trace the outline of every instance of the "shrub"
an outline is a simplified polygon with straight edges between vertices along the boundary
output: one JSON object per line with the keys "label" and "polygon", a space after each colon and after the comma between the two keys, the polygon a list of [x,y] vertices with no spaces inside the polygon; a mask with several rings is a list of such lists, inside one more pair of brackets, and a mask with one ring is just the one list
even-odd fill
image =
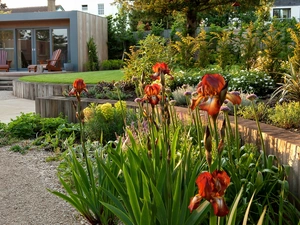
{"label": "shrub", "polygon": [[238,90],[245,93],[254,93],[259,96],[266,96],[266,95],[271,93],[274,91],[275,87],[274,81],[271,76],[264,72],[254,71],[238,70],[236,71],[231,71],[228,73],[224,73],[224,77],[228,80],[229,80],[229,90]]}
{"label": "shrub", "polygon": [[97,46],[94,41],[93,37],[91,37],[87,43],[88,56],[87,69],[89,71],[98,71],[100,68],[99,61],[98,57]]}
{"label": "shrub", "polygon": [[185,95],[186,92],[190,92],[191,93],[195,91],[195,87],[193,86],[188,86],[186,87],[182,87],[178,88],[172,92],[173,99],[176,101],[176,105],[182,106],[187,105],[189,104],[189,100],[188,96]]}
{"label": "shrub", "polygon": [[246,119],[255,120],[255,115],[257,116],[259,121],[266,121],[268,117],[268,113],[269,107],[262,102],[257,103],[259,104],[255,104],[255,112],[256,113],[254,115],[253,110],[251,106],[252,105],[242,106],[240,107],[238,111],[238,115],[241,116]]}
{"label": "shrub", "polygon": [[283,103],[282,105],[278,104],[275,105],[275,107],[270,113],[269,117],[272,123],[273,124],[279,127],[288,129],[291,128],[299,128],[300,126],[300,102],[291,102],[287,103]]}
{"label": "shrub", "polygon": [[104,70],[118,70],[122,68],[123,68],[124,64],[123,60],[105,60],[101,62],[101,69]]}
{"label": "shrub", "polygon": [[283,76],[283,82],[278,84],[281,85],[274,91],[271,97],[272,98],[276,97],[276,96],[280,95],[281,99],[285,101],[300,101],[300,73],[296,71],[294,67],[290,64],[290,74],[288,73],[284,73]]}
{"label": "shrub", "polygon": [[[121,100],[119,99],[124,100],[133,99],[136,97],[135,90],[135,86],[133,82],[129,81],[112,82],[108,82],[102,81],[97,84],[93,89],[89,89],[89,93],[86,94],[87,97],[92,98],[104,99]],[[118,87],[115,86],[117,85]]]}
{"label": "shrub", "polygon": [[[92,104],[88,107],[84,109],[85,119],[85,128],[86,136],[92,141],[102,141],[105,143],[109,141],[113,141],[116,140],[117,136],[124,134],[124,128],[127,116],[126,112],[131,113],[127,111],[126,102],[122,102],[118,101],[114,106],[110,103],[101,104],[97,105],[96,104]],[[120,110],[121,107],[124,110]]]}
{"label": "shrub", "polygon": [[66,118],[58,117],[56,118],[41,118],[40,122],[41,124],[41,131],[44,133],[55,133],[58,127],[69,122],[67,120]]}
{"label": "shrub", "polygon": [[134,76],[140,76],[144,73],[149,73],[149,71],[152,71],[152,66],[157,62],[164,62],[168,64],[170,63],[171,58],[168,53],[168,51],[165,46],[166,40],[161,37],[152,35],[148,35],[144,40],[139,41],[139,47],[133,46],[130,49],[130,53],[127,54],[128,58],[125,61],[124,74],[126,79],[130,79]]}
{"label": "shrub", "polygon": [[24,114],[26,113],[21,113],[21,115],[16,117],[16,119],[12,120],[8,125],[7,130],[10,134],[13,137],[25,139],[28,139],[36,137],[36,134],[40,131],[42,127],[40,121],[41,119],[39,115],[34,113],[30,113]]}

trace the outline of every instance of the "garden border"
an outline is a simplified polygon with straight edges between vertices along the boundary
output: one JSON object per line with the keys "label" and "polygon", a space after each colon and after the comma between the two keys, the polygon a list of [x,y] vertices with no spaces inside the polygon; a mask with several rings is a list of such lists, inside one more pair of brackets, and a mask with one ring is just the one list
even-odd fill
{"label": "garden border", "polygon": [[[13,83],[14,85],[14,95],[21,98],[25,98],[35,100],[36,107],[35,111],[43,117],[58,117],[61,113],[66,116],[67,116],[70,122],[76,122],[76,114],[72,102],[77,100],[73,97],[62,97],[63,93],[71,89],[73,85],[55,84],[32,83],[15,80]],[[291,132],[287,130],[269,125],[260,123],[265,146],[268,154],[275,155],[280,161],[280,163],[291,166],[290,176],[288,178],[291,192],[299,198],[300,198],[300,134]],[[256,144],[258,147],[261,144],[259,134],[257,130],[257,126],[255,121],[238,118],[239,130],[241,137],[244,142]],[[83,108],[94,102],[100,104],[109,102],[113,104],[117,101],[105,99],[100,99],[82,98],[82,106]],[[188,113],[187,108],[176,107],[176,112],[185,115]],[[127,102],[127,107],[137,107],[136,102]],[[234,126],[233,116],[231,119],[231,125]]]}

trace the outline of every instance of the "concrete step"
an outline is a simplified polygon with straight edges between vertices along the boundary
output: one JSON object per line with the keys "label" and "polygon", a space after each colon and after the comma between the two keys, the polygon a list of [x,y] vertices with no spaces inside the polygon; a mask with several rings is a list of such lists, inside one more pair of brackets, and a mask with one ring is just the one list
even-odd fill
{"label": "concrete step", "polygon": [[13,86],[12,85],[10,86],[4,85],[0,85],[0,91],[13,91]]}
{"label": "concrete step", "polygon": [[11,86],[12,84],[12,80],[1,80],[0,78],[0,85],[3,86],[8,85],[6,86]]}

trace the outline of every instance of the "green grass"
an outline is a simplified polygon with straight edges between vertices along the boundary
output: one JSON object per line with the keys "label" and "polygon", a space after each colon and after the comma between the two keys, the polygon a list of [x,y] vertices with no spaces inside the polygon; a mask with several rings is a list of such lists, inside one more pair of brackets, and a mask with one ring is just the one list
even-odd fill
{"label": "green grass", "polygon": [[29,82],[35,82],[50,83],[71,84],[73,83],[75,79],[79,78],[83,79],[86,84],[96,84],[101,81],[117,81],[122,80],[124,79],[124,75],[122,71],[120,70],[110,70],[106,71],[100,71],[86,72],[66,73],[44,74],[41,75],[27,76],[20,77],[19,80]]}

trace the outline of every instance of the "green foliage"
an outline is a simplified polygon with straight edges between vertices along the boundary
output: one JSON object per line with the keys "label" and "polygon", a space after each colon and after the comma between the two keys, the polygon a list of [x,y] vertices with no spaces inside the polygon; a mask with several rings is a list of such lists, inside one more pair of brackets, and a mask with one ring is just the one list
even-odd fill
{"label": "green foliage", "polygon": [[[131,123],[133,118],[133,117],[130,115],[134,113],[130,110],[127,110],[126,106],[126,102],[122,102],[118,101],[114,106],[110,103],[101,104],[97,105],[96,104],[92,104],[88,107],[84,109],[85,119],[86,117],[85,128],[85,132],[87,137],[92,141],[100,141],[106,143],[109,141],[116,140],[118,136],[122,135],[124,132],[125,122]],[[126,120],[129,119],[129,121]]]}
{"label": "green foliage", "polygon": [[23,145],[25,144],[21,145],[17,144],[16,145],[12,145],[9,150],[13,152],[17,152],[21,154],[27,154],[25,153],[29,150],[30,146],[26,145],[27,144]]}
{"label": "green foliage", "polygon": [[165,46],[166,40],[161,37],[152,35],[148,35],[145,39],[139,42],[139,47],[133,46],[130,49],[130,53],[127,54],[128,58],[129,59],[125,59],[124,75],[125,75],[126,79],[130,79],[134,76],[140,76],[144,73],[150,73],[147,71],[152,71],[152,66],[157,62],[164,62],[170,64],[171,59]]}
{"label": "green foliage", "polygon": [[292,43],[291,47],[293,50],[293,55],[290,59],[290,61],[294,70],[298,72],[300,68],[300,26],[298,23],[296,26],[296,29],[289,28],[288,31],[290,34],[293,41],[293,45]]}
{"label": "green foliage", "polygon": [[185,13],[173,12],[174,23],[173,21],[171,28],[171,32],[170,37],[171,35],[171,40],[174,40],[175,38],[176,32],[180,31],[182,35],[185,36],[187,35],[186,20],[186,18],[184,14]]}
{"label": "green foliage", "polygon": [[285,73],[282,75],[283,79],[283,83],[279,83],[279,87],[272,93],[271,99],[272,99],[279,96],[280,97],[282,101],[295,101],[299,102],[300,100],[300,73],[293,68],[292,64],[290,64],[290,73]]}
{"label": "green foliage", "polygon": [[230,82],[229,85],[229,90],[238,90],[245,93],[254,93],[259,96],[265,96],[273,92],[275,88],[274,79],[273,81],[272,77],[267,74],[263,72],[251,71],[247,71],[243,70],[239,71],[235,70],[232,70],[228,73],[224,73],[224,77]]}
{"label": "green foliage", "polygon": [[103,60],[101,63],[101,70],[118,70],[123,68],[124,64],[125,63],[121,60],[120,60],[114,59],[116,60]]}
{"label": "green foliage", "polygon": [[93,37],[90,37],[89,41],[87,43],[88,56],[87,69],[89,71],[98,71],[100,69],[100,65],[98,57],[97,46],[95,42]]}
{"label": "green foliage", "polygon": [[[266,104],[262,102],[257,102],[259,103],[255,104],[255,108],[256,116],[257,116],[259,121],[266,121],[268,118],[268,112],[269,108]],[[238,115],[246,119],[255,120],[255,116],[253,113],[252,107],[249,105],[245,105],[247,106],[243,106],[239,107],[238,111]]]}
{"label": "green foliage", "polygon": [[46,150],[53,151],[56,153],[60,153],[63,152],[68,149],[68,147],[72,145],[77,142],[80,138],[79,137],[79,124],[67,123],[66,123],[62,121],[62,123],[57,125],[56,129],[51,132],[47,132],[40,136],[36,138],[33,142],[33,144],[41,147]]}
{"label": "green foliage", "polygon": [[257,61],[257,67],[258,67],[262,70],[269,73],[273,73],[278,71],[280,67],[280,62],[281,58],[280,55],[281,55],[283,51],[281,39],[281,34],[271,23],[269,30],[265,32],[265,34],[264,38],[262,41],[263,45],[264,43],[264,47],[263,49],[260,53],[260,57]]}
{"label": "green foliage", "polygon": [[110,82],[100,82],[95,86],[94,87],[89,89],[89,93],[86,95],[90,98],[106,99],[119,100],[125,100],[134,99],[136,94],[135,93],[135,87],[134,83],[130,80],[129,81],[125,81],[115,82],[116,81]]}
{"label": "green foliage", "polygon": [[225,79],[229,81],[229,89],[230,91],[234,90],[239,91],[245,93],[254,93],[259,96],[264,96],[273,92],[275,88],[274,80],[270,76],[263,72],[255,71],[250,71],[242,70],[233,67],[228,69],[228,71],[223,71],[218,67],[210,67],[212,68],[200,69],[202,70],[197,69],[193,69],[185,72],[183,71],[176,71],[173,73],[174,79],[167,82],[173,92],[177,87],[181,87],[185,84],[192,86],[196,86],[201,79],[203,75],[208,74],[219,73],[223,75]]}
{"label": "green foliage", "polygon": [[55,133],[57,131],[58,127],[62,125],[63,124],[67,124],[68,122],[66,118],[58,117],[54,118],[41,118],[40,122],[41,124],[41,132],[46,133]]}
{"label": "green foliage", "polygon": [[197,50],[196,53],[196,66],[201,68],[205,68],[209,65],[211,57],[210,55],[209,48],[211,44],[211,40],[207,40],[207,32],[203,29],[202,29],[197,36],[196,39],[195,47],[193,47]]}
{"label": "green foliage", "polygon": [[[109,203],[111,202],[102,189],[110,190],[114,194],[115,192],[109,184],[105,173],[99,165],[102,161],[107,163],[109,165],[108,159],[105,154],[105,149],[100,146],[95,147],[91,142],[87,142],[85,146],[85,150],[79,147],[75,148],[71,148],[64,154],[64,158],[60,166],[59,178],[67,194],[49,190],[54,194],[68,202],[85,217],[90,224],[96,224],[111,225],[116,224],[115,219],[115,215],[113,214],[101,204],[102,201]],[[116,168],[116,166],[112,164],[112,170]]]}
{"label": "green foliage", "polygon": [[300,128],[300,102],[287,102],[289,103],[284,102],[283,104],[276,104],[275,106],[270,113],[269,117],[272,123],[273,124],[279,127],[284,128],[296,128],[296,129]]}
{"label": "green foliage", "polygon": [[249,28],[248,26],[246,35],[243,35],[241,42],[242,45],[241,50],[241,63],[244,64],[247,70],[250,70],[254,65],[258,56],[259,44],[259,40],[255,32],[255,28],[253,25],[253,23],[250,23]]}
{"label": "green foliage", "polygon": [[235,64],[234,63],[233,45],[232,38],[232,32],[223,30],[221,33],[213,33],[215,36],[217,40],[216,56],[216,60],[219,67],[221,67],[224,71],[227,66]]}
{"label": "green foliage", "polygon": [[35,138],[37,134],[41,129],[42,127],[40,121],[41,119],[39,115],[34,113],[30,113],[24,114],[26,113],[21,113],[21,115],[16,117],[17,118],[8,123],[7,130],[10,134],[13,137],[25,139]]}
{"label": "green foliage", "polygon": [[182,106],[186,106],[189,105],[190,98],[190,94],[188,97],[186,94],[187,92],[191,93],[195,91],[196,89],[197,88],[193,87],[187,85],[187,87],[180,87],[173,91],[172,94],[173,99],[176,101],[176,105]]}
{"label": "green foliage", "polygon": [[163,26],[162,21],[160,22],[153,22],[151,25],[151,34],[155,35],[156,36],[161,36],[161,35],[164,30]]}
{"label": "green foliage", "polygon": [[199,49],[199,45],[196,45],[196,40],[195,38],[188,35],[187,36],[183,36],[180,32],[176,32],[176,34],[179,38],[180,39],[171,44],[172,51],[173,49],[174,64],[181,69],[186,70],[190,69],[191,68],[195,65],[195,54]]}
{"label": "green foliage", "polygon": [[112,15],[111,15],[107,17],[108,25],[108,43],[107,41],[108,49],[108,59],[119,59],[117,60],[123,59],[124,55],[124,52],[129,50],[129,46],[135,44],[134,39],[132,33],[128,28],[127,23],[127,16],[128,15],[121,11],[113,17]]}

